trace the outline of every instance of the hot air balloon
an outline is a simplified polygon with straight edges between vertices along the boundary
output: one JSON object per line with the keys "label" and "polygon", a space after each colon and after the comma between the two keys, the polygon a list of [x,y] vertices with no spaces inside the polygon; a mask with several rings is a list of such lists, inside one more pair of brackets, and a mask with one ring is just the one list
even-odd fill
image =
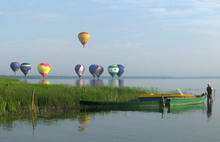
{"label": "hot air balloon", "polygon": [[20,63],[18,62],[12,62],[10,65],[11,69],[13,70],[15,75],[17,74],[15,73],[19,70],[20,66]]}
{"label": "hot air balloon", "polygon": [[31,68],[31,64],[27,63],[22,63],[20,66],[20,70],[22,71],[26,78],[26,75],[30,72]]}
{"label": "hot air balloon", "polygon": [[117,75],[120,79],[120,76],[124,73],[125,69],[126,68],[122,65],[118,64],[117,66],[119,67],[119,73],[118,71]]}
{"label": "hot air balloon", "polygon": [[95,72],[94,72],[97,77],[99,78],[104,71],[104,68],[101,66],[99,65],[95,67]]}
{"label": "hot air balloon", "polygon": [[96,76],[95,71],[95,67],[99,65],[93,64],[91,66],[90,64],[89,71],[92,75],[94,78]]}
{"label": "hot air balloon", "polygon": [[79,77],[80,78],[83,74],[85,70],[85,69],[84,65],[80,64],[79,64],[75,66],[75,71]]}
{"label": "hot air balloon", "polygon": [[119,67],[116,65],[111,65],[108,67],[108,71],[109,73],[112,77],[113,78],[119,71]]}
{"label": "hot air balloon", "polygon": [[84,47],[87,42],[88,41],[90,37],[89,33],[85,32],[82,32],[78,34],[78,38],[82,44],[83,46]]}
{"label": "hot air balloon", "polygon": [[38,72],[44,77],[49,73],[50,69],[50,65],[47,63],[40,63],[37,68]]}

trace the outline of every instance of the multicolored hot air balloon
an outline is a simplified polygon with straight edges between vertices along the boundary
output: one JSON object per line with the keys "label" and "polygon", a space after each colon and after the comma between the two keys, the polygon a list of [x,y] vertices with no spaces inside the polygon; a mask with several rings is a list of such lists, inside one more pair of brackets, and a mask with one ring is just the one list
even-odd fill
{"label": "multicolored hot air balloon", "polygon": [[95,71],[94,74],[99,78],[104,71],[104,68],[102,66],[98,65],[95,67]]}
{"label": "multicolored hot air balloon", "polygon": [[116,65],[111,65],[108,67],[108,71],[109,73],[112,77],[113,78],[119,71],[119,67]]}
{"label": "multicolored hot air balloon", "polygon": [[80,64],[79,64],[75,66],[75,71],[79,77],[80,78],[83,74],[85,70],[85,69],[84,65]]}
{"label": "multicolored hot air balloon", "polygon": [[85,32],[82,32],[78,34],[78,38],[82,44],[84,48],[85,45],[88,41],[90,37],[89,33]]}
{"label": "multicolored hot air balloon", "polygon": [[124,73],[125,69],[126,68],[122,65],[118,64],[117,66],[119,67],[119,73],[118,71],[117,75],[120,79],[120,76]]}
{"label": "multicolored hot air balloon", "polygon": [[44,77],[49,73],[50,69],[50,65],[47,63],[40,63],[37,68],[38,72]]}
{"label": "multicolored hot air balloon", "polygon": [[13,70],[15,75],[17,74],[15,73],[19,70],[20,66],[20,63],[18,62],[12,62],[10,65],[11,69]]}
{"label": "multicolored hot air balloon", "polygon": [[91,66],[90,64],[89,71],[95,79],[96,76],[95,71],[96,66],[99,66],[95,64],[92,64]]}
{"label": "multicolored hot air balloon", "polygon": [[31,68],[31,64],[27,63],[22,63],[20,66],[20,70],[22,71],[26,78],[26,75],[30,72]]}

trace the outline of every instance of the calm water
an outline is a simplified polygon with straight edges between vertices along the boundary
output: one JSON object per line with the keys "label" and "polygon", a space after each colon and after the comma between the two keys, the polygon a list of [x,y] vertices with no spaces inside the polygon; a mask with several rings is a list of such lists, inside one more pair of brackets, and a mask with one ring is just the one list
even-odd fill
{"label": "calm water", "polygon": [[[99,142],[104,141],[108,142],[123,141],[129,142],[140,141],[185,141],[220,141],[220,121],[220,110],[218,104],[220,100],[220,78],[180,78],[148,77],[144,78],[132,77],[125,77],[120,80],[116,79],[110,79],[107,77],[99,80],[95,80],[90,77],[81,80],[81,84],[77,83],[78,78],[47,78],[47,81],[51,84],[89,85],[100,85],[121,86],[144,87],[148,88],[155,87],[162,91],[173,90],[179,88],[184,91],[191,93],[199,94],[205,92],[205,90],[207,83],[211,83],[215,90],[214,101],[212,105],[203,104],[190,106],[178,107],[162,110],[158,108],[145,108],[141,107],[135,108],[122,108],[119,110],[82,110],[79,112],[68,112],[56,114],[26,115],[0,117],[0,138],[1,142],[10,141],[22,142],[27,141],[39,142],[40,141],[48,142],[55,141],[92,141]],[[42,82],[42,78],[36,78],[32,77],[26,79],[26,82],[33,83],[38,83]],[[123,84],[118,82],[123,80]],[[25,81],[22,77],[21,80]]]}

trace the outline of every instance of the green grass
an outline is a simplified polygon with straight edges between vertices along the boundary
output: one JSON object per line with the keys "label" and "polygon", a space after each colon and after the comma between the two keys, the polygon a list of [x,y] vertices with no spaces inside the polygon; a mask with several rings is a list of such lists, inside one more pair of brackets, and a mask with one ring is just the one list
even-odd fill
{"label": "green grass", "polygon": [[[147,93],[158,93],[157,88],[153,88],[147,89],[139,87],[112,87],[104,86],[94,87],[86,86],[82,87],[78,86],[73,86],[58,84],[53,84],[49,85],[43,84],[27,84],[16,79],[0,78],[0,116],[9,113],[20,113],[26,111],[33,111],[37,113],[42,110],[46,111],[51,110],[74,109],[80,107],[79,103],[80,99],[84,100],[105,101],[125,101],[136,100],[140,94]],[[33,110],[32,109],[32,93],[33,89],[35,92],[35,96]]]}

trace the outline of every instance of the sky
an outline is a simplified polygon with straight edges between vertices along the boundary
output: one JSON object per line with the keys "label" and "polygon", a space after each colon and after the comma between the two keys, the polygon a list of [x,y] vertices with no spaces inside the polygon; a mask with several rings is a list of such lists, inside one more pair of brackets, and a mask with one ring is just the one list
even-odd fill
{"label": "sky", "polygon": [[[125,68],[124,76],[168,76],[179,77],[202,76],[220,76],[220,47],[220,1],[216,0],[178,0],[178,2],[174,0],[91,0],[84,1],[80,0],[18,0],[0,0],[0,75],[15,75],[10,68],[10,63],[15,61],[20,63],[30,63],[32,68],[28,75],[40,75],[37,70],[38,65],[45,62],[51,65],[51,69],[48,75],[63,76],[77,76],[75,72],[75,66],[82,63],[85,67],[85,72],[82,76],[89,76],[89,65],[96,64],[103,66],[104,70],[102,76],[109,76],[108,67],[113,64],[122,64]],[[84,49],[78,38],[78,32],[89,32],[90,38]],[[16,75],[23,75],[20,69]]]}

